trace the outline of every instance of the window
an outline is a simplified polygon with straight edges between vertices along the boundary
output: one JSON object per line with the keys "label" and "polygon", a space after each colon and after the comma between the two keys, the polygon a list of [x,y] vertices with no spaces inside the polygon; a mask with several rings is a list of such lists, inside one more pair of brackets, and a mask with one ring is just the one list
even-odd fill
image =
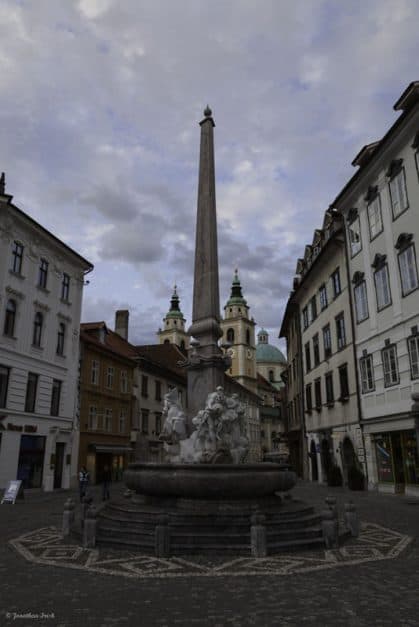
{"label": "window", "polygon": [[161,412],[155,412],[155,434],[158,435],[161,433],[161,419],[162,415]]}
{"label": "window", "polygon": [[11,299],[7,301],[6,309],[4,327],[4,335],[11,337],[13,337],[14,333],[16,317],[16,302]]}
{"label": "window", "polygon": [[369,225],[370,239],[371,241],[382,232],[383,228],[382,216],[381,211],[381,203],[379,194],[367,205],[367,212]]}
{"label": "window", "polygon": [[405,178],[404,168],[402,167],[398,173],[391,179],[389,185],[392,209],[393,215],[393,219],[396,218],[408,208],[408,202]]}
{"label": "window", "polygon": [[51,402],[50,415],[53,416],[58,416],[59,414],[60,403],[62,383],[60,380],[53,379],[52,390]]}
{"label": "window", "polygon": [[250,332],[247,328],[246,333],[246,342],[249,346],[250,344]]}
{"label": "window", "polygon": [[[412,379],[415,379],[419,378],[419,335],[415,335],[415,336],[408,338],[407,342],[408,344],[408,349],[410,362],[411,376]],[[1,366],[0,368],[0,377],[1,375]],[[0,407],[2,406],[0,403]]]}
{"label": "window", "polygon": [[356,313],[357,323],[359,323],[368,318],[369,314],[368,307],[367,291],[366,287],[366,283],[367,282],[363,281],[354,287],[354,296]]}
{"label": "window", "polygon": [[142,410],[141,411],[141,430],[143,434],[148,435],[148,428],[149,414],[149,410],[145,409],[144,409]]}
{"label": "window", "polygon": [[314,366],[317,366],[320,362],[320,357],[319,340],[319,336],[317,333],[313,338],[313,346],[314,362]]}
{"label": "window", "polygon": [[305,352],[306,368],[306,372],[309,372],[311,369],[311,362],[310,345],[308,341],[305,345]]}
{"label": "window", "polygon": [[127,371],[123,370],[121,370],[120,377],[120,389],[122,393],[127,393],[128,391],[128,375]]}
{"label": "window", "polygon": [[389,281],[387,264],[385,264],[374,273],[374,277],[376,293],[377,306],[378,312],[391,304],[391,295]]}
{"label": "window", "polygon": [[351,253],[351,257],[354,257],[362,248],[361,236],[360,231],[360,224],[359,217],[357,217],[349,224],[348,228],[349,240]]}
{"label": "window", "polygon": [[56,351],[57,355],[64,355],[64,348],[65,336],[66,328],[64,323],[60,323],[58,329],[57,340],[57,344]]}
{"label": "window", "polygon": [[391,345],[382,350],[382,356],[384,376],[384,386],[389,387],[395,385],[399,383],[399,374],[398,369],[397,356],[396,345]]}
{"label": "window", "polygon": [[96,360],[92,360],[91,365],[91,383],[94,385],[98,385],[99,383],[100,369],[100,362]]}
{"label": "window", "polygon": [[141,395],[144,397],[148,397],[148,377],[144,375],[142,375],[142,376]]}
{"label": "window", "polygon": [[161,381],[157,380],[155,382],[155,400],[160,401],[161,399]]}
{"label": "window", "polygon": [[274,380],[274,372],[273,370],[269,370],[268,377],[270,382],[274,382],[275,378]]}
{"label": "window", "polygon": [[340,399],[341,401],[349,398],[349,391],[348,372],[346,364],[339,367],[339,372],[340,394]]}
{"label": "window", "polygon": [[373,363],[373,359],[372,355],[366,355],[360,359],[361,388],[362,393],[370,392],[375,390],[375,385]]}
{"label": "window", "polygon": [[70,277],[68,274],[64,273],[63,274],[63,275],[61,287],[61,299],[68,302],[69,298],[70,281]]}
{"label": "window", "polygon": [[331,333],[330,329],[330,325],[328,323],[323,329],[323,339],[324,349],[325,359],[327,359],[332,353]]}
{"label": "window", "polygon": [[418,280],[416,260],[414,245],[412,244],[400,252],[398,256],[402,290],[403,297],[416,289],[418,286]]}
{"label": "window", "polygon": [[43,323],[43,317],[42,313],[38,312],[35,315],[34,321],[33,332],[33,345],[37,347],[41,347],[41,342]]}
{"label": "window", "polygon": [[317,315],[317,309],[316,296],[314,295],[310,300],[309,312],[310,314],[309,321],[312,322],[316,319]]}
{"label": "window", "polygon": [[119,419],[119,433],[125,433],[126,431],[126,412],[125,410],[121,410],[120,412]]}
{"label": "window", "polygon": [[321,379],[316,379],[314,382],[314,386],[315,404],[315,409],[320,412],[322,404],[321,391]]}
{"label": "window", "polygon": [[344,320],[344,316],[345,315],[341,314],[335,319],[336,321],[336,326],[337,344],[338,350],[339,350],[345,347],[346,343],[345,325]]}
{"label": "window", "polygon": [[106,386],[108,389],[112,389],[113,388],[114,372],[114,367],[110,366],[108,366],[107,371]]}
{"label": "window", "polygon": [[227,331],[227,335],[226,337],[228,342],[232,344],[234,344],[235,337],[234,330],[235,329],[229,328]]}
{"label": "window", "polygon": [[88,425],[88,429],[91,430],[97,430],[98,426],[97,417],[97,407],[91,405],[90,407],[89,405]]}
{"label": "window", "polygon": [[307,384],[305,389],[306,395],[306,411],[309,413],[313,412],[312,411],[312,384],[310,383],[311,384]]}
{"label": "window", "polygon": [[324,284],[320,287],[319,292],[320,304],[321,310],[323,310],[328,306],[327,293],[327,289],[325,284]]}
{"label": "window", "polygon": [[325,376],[326,397],[326,401],[328,405],[332,405],[334,402],[333,378],[333,373],[327,373]]}
{"label": "window", "polygon": [[113,413],[111,408],[106,408],[105,410],[105,414],[104,418],[105,418],[104,430],[108,432],[112,432],[112,415]]}
{"label": "window", "polygon": [[38,286],[44,289],[46,289],[47,283],[48,267],[48,263],[45,259],[41,259],[39,268],[38,279]]}
{"label": "window", "polygon": [[12,249],[12,256],[11,269],[14,273],[18,274],[22,274],[23,251],[24,249],[23,245],[16,241],[14,241]]}
{"label": "window", "polygon": [[302,313],[303,317],[303,328],[304,330],[308,328],[309,324],[308,315],[308,310],[307,306],[303,309]]}
{"label": "window", "polygon": [[25,402],[25,412],[35,412],[36,397],[38,380],[38,375],[33,373],[29,372],[27,382]]}
{"label": "window", "polygon": [[9,373],[10,371],[8,367],[0,365],[0,408],[6,408],[9,377]]}
{"label": "window", "polygon": [[335,272],[331,275],[331,279],[332,281],[334,298],[336,298],[341,292],[341,288],[340,275],[339,268],[335,270]]}

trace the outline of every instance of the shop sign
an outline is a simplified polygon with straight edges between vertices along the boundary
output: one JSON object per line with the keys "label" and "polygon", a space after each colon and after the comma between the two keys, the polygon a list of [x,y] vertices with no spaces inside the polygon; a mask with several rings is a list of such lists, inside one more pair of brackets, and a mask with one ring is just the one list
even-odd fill
{"label": "shop sign", "polygon": [[7,423],[7,429],[11,431],[19,431],[19,432],[23,431],[23,426],[21,425],[15,425],[11,423]]}
{"label": "shop sign", "polygon": [[25,425],[24,427],[24,431],[29,433],[33,433],[37,432],[37,425]]}
{"label": "shop sign", "polygon": [[15,504],[15,502],[18,497],[23,499],[24,497],[22,482],[21,480],[11,480],[8,485],[5,491],[1,504],[8,503]]}

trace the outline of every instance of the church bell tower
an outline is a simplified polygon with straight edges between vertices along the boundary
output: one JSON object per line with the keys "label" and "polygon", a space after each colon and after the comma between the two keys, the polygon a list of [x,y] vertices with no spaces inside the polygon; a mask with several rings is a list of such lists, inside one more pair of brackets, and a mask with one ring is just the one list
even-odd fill
{"label": "church bell tower", "polygon": [[179,305],[180,301],[177,292],[177,287],[175,284],[170,305],[170,309],[163,320],[164,328],[160,328],[157,334],[158,335],[160,344],[167,343],[173,343],[183,350],[189,349],[189,338],[185,330],[185,319]]}

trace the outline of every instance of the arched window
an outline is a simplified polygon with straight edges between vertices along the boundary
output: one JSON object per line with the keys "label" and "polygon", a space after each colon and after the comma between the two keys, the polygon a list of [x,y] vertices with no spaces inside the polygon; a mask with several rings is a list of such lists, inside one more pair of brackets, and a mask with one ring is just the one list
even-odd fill
{"label": "arched window", "polygon": [[250,332],[248,328],[246,331],[246,342],[249,346],[250,344]]}
{"label": "arched window", "polygon": [[4,329],[4,334],[10,337],[14,337],[14,333],[16,314],[16,302],[12,299],[7,302],[5,318]]}
{"label": "arched window", "polygon": [[234,339],[235,335],[234,333],[234,329],[230,328],[227,331],[227,342],[234,343]]}
{"label": "arched window", "polygon": [[270,382],[274,382],[274,370],[269,370],[269,380]]}
{"label": "arched window", "polygon": [[42,313],[38,312],[35,315],[34,321],[33,334],[33,345],[39,347],[41,346],[41,341],[43,322],[43,317]]}
{"label": "arched window", "polygon": [[64,350],[65,334],[66,328],[64,323],[60,323],[58,328],[57,341],[57,346],[56,351],[57,355],[64,355]]}
{"label": "arched window", "polygon": [[170,344],[170,340],[169,339],[165,339],[164,342],[164,344]]}
{"label": "arched window", "polygon": [[185,342],[183,339],[180,344],[180,346],[181,350],[185,350]]}

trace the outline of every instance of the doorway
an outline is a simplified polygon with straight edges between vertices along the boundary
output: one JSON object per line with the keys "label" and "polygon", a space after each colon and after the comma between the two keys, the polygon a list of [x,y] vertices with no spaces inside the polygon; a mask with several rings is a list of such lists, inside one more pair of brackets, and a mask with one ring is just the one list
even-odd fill
{"label": "doorway", "polygon": [[62,482],[64,459],[65,443],[56,443],[55,458],[54,481],[54,489],[62,488]]}
{"label": "doorway", "polygon": [[314,441],[315,440],[311,440],[310,449],[311,467],[311,471],[312,481],[318,481],[318,469],[317,456],[316,445]]}
{"label": "doorway", "polygon": [[328,439],[324,438],[321,443],[321,457],[322,465],[324,476],[324,480],[328,480],[332,464],[332,460],[330,450],[330,445]]}
{"label": "doorway", "polygon": [[36,436],[22,435],[21,438],[18,464],[17,479],[22,480],[22,484],[25,489],[36,488],[42,488],[42,482],[45,446],[45,436]]}
{"label": "doorway", "polygon": [[357,466],[355,451],[352,442],[347,435],[342,442],[342,458],[345,484],[349,483],[348,482],[348,473],[349,469]]}

